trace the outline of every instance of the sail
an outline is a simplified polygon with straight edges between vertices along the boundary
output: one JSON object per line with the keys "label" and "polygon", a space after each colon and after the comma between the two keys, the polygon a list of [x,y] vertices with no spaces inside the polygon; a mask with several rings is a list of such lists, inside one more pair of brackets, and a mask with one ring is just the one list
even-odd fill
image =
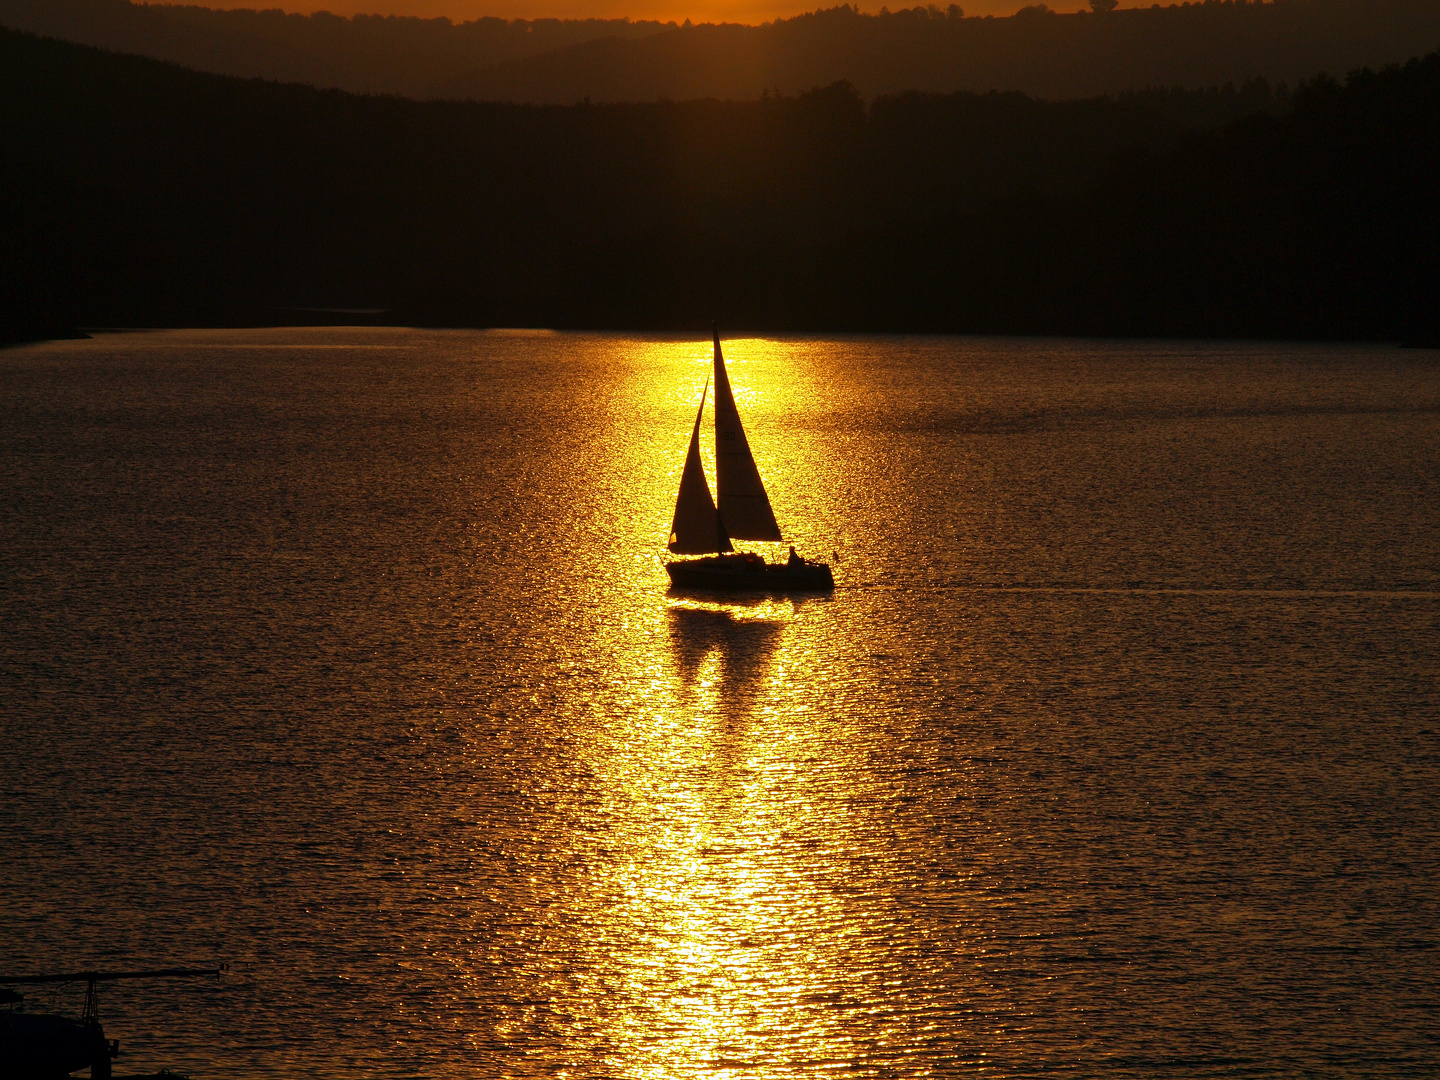
{"label": "sail", "polygon": [[717,328],[714,337],[714,367],[716,387],[715,416],[717,487],[719,511],[729,535],[737,539],[780,541],[782,537],[741,424],[722,356]]}
{"label": "sail", "polygon": [[707,392],[702,392],[702,400],[697,414],[683,471],[668,546],[670,551],[679,554],[706,554],[733,550],[711,495],[704,473],[699,450],[699,428]]}

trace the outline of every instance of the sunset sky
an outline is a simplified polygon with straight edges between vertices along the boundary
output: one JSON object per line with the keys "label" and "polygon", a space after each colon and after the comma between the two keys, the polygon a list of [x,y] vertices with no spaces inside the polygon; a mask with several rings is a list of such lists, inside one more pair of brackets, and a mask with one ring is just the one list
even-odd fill
{"label": "sunset sky", "polygon": [[[458,23],[490,15],[507,18],[557,18],[620,17],[682,21],[760,23],[838,4],[839,0],[808,4],[783,0],[296,0],[278,5],[264,0],[208,0],[202,5],[215,8],[282,8],[287,11],[306,13],[323,10],[343,15],[364,14],[395,14],[430,18],[445,16]],[[968,0],[960,5],[967,15],[1009,15],[1025,4],[1016,0]],[[1051,1],[1048,6],[1057,11],[1074,11],[1084,4]],[[881,4],[863,0],[858,5],[862,11],[877,11]],[[896,0],[888,6],[898,8],[914,6],[913,0]]]}

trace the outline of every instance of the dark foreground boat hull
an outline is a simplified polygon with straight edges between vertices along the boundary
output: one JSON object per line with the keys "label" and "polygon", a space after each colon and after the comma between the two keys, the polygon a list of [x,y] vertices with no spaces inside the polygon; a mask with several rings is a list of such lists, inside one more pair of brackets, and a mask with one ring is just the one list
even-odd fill
{"label": "dark foreground boat hull", "polygon": [[675,588],[720,592],[833,592],[834,582],[830,567],[824,563],[770,564],[761,559],[730,556],[720,556],[666,563],[666,570]]}
{"label": "dark foreground boat hull", "polygon": [[99,1023],[81,1023],[62,1016],[5,1011],[0,1013],[0,1074],[8,1080],[64,1080],[70,1072],[90,1066],[95,1080],[111,1076],[111,1058],[118,1052],[118,1044],[106,1040]]}

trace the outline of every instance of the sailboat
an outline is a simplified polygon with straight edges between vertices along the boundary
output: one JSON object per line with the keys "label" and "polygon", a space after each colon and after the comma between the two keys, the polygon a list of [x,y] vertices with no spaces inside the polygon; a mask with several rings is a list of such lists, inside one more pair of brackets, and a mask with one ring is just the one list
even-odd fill
{"label": "sailboat", "polygon": [[734,551],[732,540],[783,541],[782,537],[736,408],[716,329],[714,333],[714,403],[717,500],[713,498],[702,467],[699,445],[700,426],[709,387],[708,380],[696,416],[682,474],[668,545],[673,554],[703,556],[665,563],[673,587],[712,591],[827,591],[835,588],[830,566],[798,557],[792,545],[787,562],[771,564],[757,554]]}

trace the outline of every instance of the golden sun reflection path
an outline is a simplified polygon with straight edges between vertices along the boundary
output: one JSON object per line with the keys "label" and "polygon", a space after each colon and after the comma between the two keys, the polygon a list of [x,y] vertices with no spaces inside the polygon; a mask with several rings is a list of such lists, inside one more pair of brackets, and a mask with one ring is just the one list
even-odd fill
{"label": "golden sun reflection path", "polygon": [[[505,981],[506,995],[521,1002],[493,1034],[502,1043],[564,1044],[581,1075],[601,1066],[624,1076],[779,1075],[849,1068],[915,1050],[913,1020],[895,999],[904,989],[945,977],[924,954],[924,932],[897,949],[896,928],[913,921],[895,897],[899,791],[889,762],[876,769],[874,732],[865,731],[864,672],[835,622],[843,601],[827,597],[722,601],[667,596],[661,560],[691,422],[711,365],[708,342],[622,345],[625,378],[607,401],[598,487],[611,495],[578,512],[577,577],[593,589],[581,625],[566,642],[584,686],[551,694],[552,724],[564,749],[546,768],[554,774],[545,801],[561,874],[525,883],[536,925],[522,929]],[[836,486],[841,461],[786,415],[824,402],[803,345],[727,340],[725,351],[739,410],[787,540],[816,556],[829,522],[814,509]],[[713,420],[708,408],[702,426],[702,455],[713,484]],[[741,544],[776,559],[785,544]]]}

